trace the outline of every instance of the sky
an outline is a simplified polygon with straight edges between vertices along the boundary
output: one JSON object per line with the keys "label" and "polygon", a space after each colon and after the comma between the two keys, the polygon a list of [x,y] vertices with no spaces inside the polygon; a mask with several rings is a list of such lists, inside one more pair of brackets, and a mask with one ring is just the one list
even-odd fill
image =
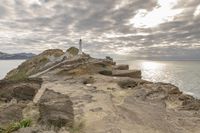
{"label": "sky", "polygon": [[94,56],[100,57],[108,55],[120,59],[170,59],[196,60],[200,59],[200,0],[0,0],[0,51],[9,53],[28,52],[39,53],[47,49],[53,49],[57,48],[65,50],[72,46],[78,46],[78,42],[81,37],[83,40],[83,51]]}

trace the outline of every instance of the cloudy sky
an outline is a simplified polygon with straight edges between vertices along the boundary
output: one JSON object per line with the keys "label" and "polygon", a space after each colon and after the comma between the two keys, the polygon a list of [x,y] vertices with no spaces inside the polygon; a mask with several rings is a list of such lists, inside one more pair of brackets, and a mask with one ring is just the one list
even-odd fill
{"label": "cloudy sky", "polygon": [[59,48],[64,50],[72,46],[77,46],[79,38],[83,38],[84,47],[84,51],[96,56],[110,55],[119,58],[126,58],[169,59],[200,59],[200,0],[0,0],[0,51],[12,53],[21,52],[30,52],[39,53],[46,49]]}

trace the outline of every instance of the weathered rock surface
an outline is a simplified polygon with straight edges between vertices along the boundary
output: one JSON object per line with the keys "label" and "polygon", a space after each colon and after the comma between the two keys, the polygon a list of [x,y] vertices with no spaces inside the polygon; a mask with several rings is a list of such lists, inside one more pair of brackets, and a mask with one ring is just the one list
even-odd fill
{"label": "weathered rock surface", "polygon": [[[11,71],[7,74],[6,79],[13,80],[20,80],[26,78],[31,75],[46,69],[59,62],[61,59],[58,59],[61,57],[62,59],[62,55],[64,55],[64,52],[62,50],[56,49],[49,49],[51,50],[47,50],[40,54],[36,56],[35,56],[29,60],[26,61],[21,64],[18,68]],[[57,59],[58,61],[58,62],[56,61]]]}
{"label": "weathered rock surface", "polygon": [[10,105],[6,105],[0,108],[0,128],[3,128],[12,122],[21,120],[23,117],[22,112],[26,105],[22,103],[13,103],[13,104],[11,103]]}
{"label": "weathered rock surface", "polygon": [[126,77],[137,78],[141,78],[141,71],[139,70],[113,70],[112,73],[113,76]]}
{"label": "weathered rock surface", "polygon": [[14,133],[42,133],[42,132],[39,128],[33,127],[28,127],[26,128],[22,128],[17,131],[13,132]]}
{"label": "weathered rock surface", "polygon": [[60,130],[62,131],[56,131],[58,132],[51,130],[43,130],[42,128],[34,127],[28,127],[26,128],[22,128],[17,131],[13,132],[14,133],[69,133],[68,131],[64,131]]}
{"label": "weathered rock surface", "polygon": [[33,100],[34,97],[37,92],[40,88],[42,83],[42,80],[40,79],[26,79],[28,80],[20,81],[12,81],[4,80],[0,81],[0,101],[8,102],[12,100],[12,99],[16,99],[17,101],[26,100]]}
{"label": "weathered rock surface", "polygon": [[115,70],[129,70],[129,65],[120,64],[122,65],[117,65],[113,67]]}
{"label": "weathered rock surface", "polygon": [[[76,131],[86,133],[199,133],[200,129],[200,100],[185,94],[179,90],[176,86],[164,83],[154,83],[147,81],[141,79],[141,71],[137,70],[120,70],[125,68],[117,68],[118,70],[113,70],[116,66],[111,58],[103,59],[95,59],[85,55],[76,55],[71,58],[62,58],[62,61],[45,71],[39,73],[35,76],[42,78],[43,82],[41,87],[35,96],[33,105],[29,104],[24,108],[20,109],[18,113],[21,114],[21,109],[24,116],[32,116],[34,114],[39,116],[39,120],[36,126],[43,125],[47,127],[53,126],[59,128],[67,125],[66,127],[68,131]],[[9,101],[14,98],[21,101],[21,97],[25,97],[26,91],[24,93],[24,86],[21,90],[17,87],[17,95],[10,95],[13,90],[8,88],[15,88],[19,85],[6,84],[8,85],[1,84],[5,87],[0,87],[0,97],[1,101]],[[0,115],[3,119],[10,119],[5,117],[5,108],[4,104],[0,106],[0,113],[4,114],[4,115]],[[33,131],[29,129],[20,129],[18,133]],[[45,128],[34,132],[51,132]],[[27,89],[28,93],[33,91],[31,89]],[[20,81],[18,84],[26,84]],[[28,96],[28,99],[33,99]]]}
{"label": "weathered rock surface", "polygon": [[39,102],[40,119],[40,123],[51,127],[52,126],[58,127],[60,128],[67,125],[70,126],[72,126],[73,125],[74,115],[72,103],[68,96],[50,90],[46,90],[41,98]]}
{"label": "weathered rock surface", "polygon": [[141,85],[147,83],[152,83],[144,80],[131,78],[123,78],[118,81],[117,82],[117,83],[120,87],[124,89],[133,88],[139,85]]}

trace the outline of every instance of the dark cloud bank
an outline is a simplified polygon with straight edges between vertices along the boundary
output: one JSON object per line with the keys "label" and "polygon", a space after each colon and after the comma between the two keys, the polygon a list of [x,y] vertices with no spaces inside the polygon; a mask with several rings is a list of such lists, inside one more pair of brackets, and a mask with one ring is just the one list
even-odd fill
{"label": "dark cloud bank", "polygon": [[[120,58],[126,58],[169,59],[200,59],[200,0],[194,0],[187,1],[183,0],[177,0],[176,3],[169,3],[169,5],[161,4],[156,0],[0,0],[0,51],[12,53],[21,52],[33,52],[38,53],[46,49],[53,48],[60,48],[65,49],[71,46],[76,46],[79,38],[83,38],[84,46],[85,51],[95,56],[109,55]],[[133,20],[138,15],[143,16],[139,18],[137,23]],[[143,21],[142,17],[146,18]]]}

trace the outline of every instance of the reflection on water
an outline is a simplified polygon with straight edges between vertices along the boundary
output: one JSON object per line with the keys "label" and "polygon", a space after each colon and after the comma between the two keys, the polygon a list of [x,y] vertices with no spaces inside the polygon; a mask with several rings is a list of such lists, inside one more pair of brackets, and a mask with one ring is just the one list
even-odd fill
{"label": "reflection on water", "polygon": [[118,61],[118,63],[124,63],[129,64],[131,69],[139,69],[142,71],[142,75],[143,79],[149,80],[155,82],[162,82],[171,83],[177,86],[183,91],[188,94],[191,94],[195,96],[200,98],[200,62],[198,61],[149,61],[141,60],[138,60],[134,61]]}

